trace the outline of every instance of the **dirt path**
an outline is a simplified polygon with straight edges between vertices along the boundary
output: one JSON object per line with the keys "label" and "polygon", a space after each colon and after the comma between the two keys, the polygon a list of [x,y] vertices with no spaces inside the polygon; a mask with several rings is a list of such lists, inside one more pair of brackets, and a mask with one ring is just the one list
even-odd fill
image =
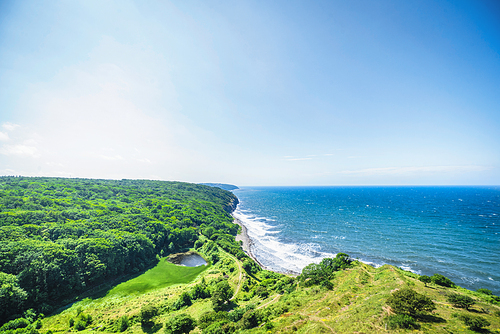
{"label": "dirt path", "polygon": [[230,254],[226,252],[226,254],[232,258],[234,260],[238,267],[239,273],[239,278],[237,286],[233,295],[231,299],[229,300],[232,300],[236,298],[236,296],[240,290],[241,288],[243,277],[243,269],[241,263],[237,258]]}
{"label": "dirt path", "polygon": [[277,300],[283,295],[279,294],[277,296],[270,301],[264,304],[263,304],[256,308],[256,309],[260,309],[265,307],[277,301]]}

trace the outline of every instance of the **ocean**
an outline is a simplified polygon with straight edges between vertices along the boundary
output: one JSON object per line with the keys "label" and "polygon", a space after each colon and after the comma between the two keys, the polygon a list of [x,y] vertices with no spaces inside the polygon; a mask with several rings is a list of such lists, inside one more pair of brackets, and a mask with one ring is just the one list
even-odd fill
{"label": "ocean", "polygon": [[323,257],[332,257],[339,252],[347,253],[353,258],[375,266],[390,264],[422,275],[443,274],[458,285],[473,290],[480,288],[490,289],[495,295],[500,295],[500,187],[393,187],[246,187],[232,192],[241,200],[234,214],[247,228],[249,236],[253,243],[251,251],[265,267],[275,271],[300,273],[303,267],[312,262],[318,263]]}

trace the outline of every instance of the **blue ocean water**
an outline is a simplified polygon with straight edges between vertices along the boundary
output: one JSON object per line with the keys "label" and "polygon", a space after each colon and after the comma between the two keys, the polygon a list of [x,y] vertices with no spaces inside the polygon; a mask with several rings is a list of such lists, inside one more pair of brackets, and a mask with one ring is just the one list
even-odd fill
{"label": "blue ocean water", "polygon": [[375,266],[390,264],[421,274],[431,275],[435,273],[443,274],[460,286],[470,289],[487,288],[500,296],[500,187],[251,187],[233,191],[241,202],[234,214],[247,228],[249,236],[253,242],[252,251],[262,264],[272,270],[300,272],[304,266],[312,262],[318,262],[324,257],[330,257],[339,252],[343,252]]}

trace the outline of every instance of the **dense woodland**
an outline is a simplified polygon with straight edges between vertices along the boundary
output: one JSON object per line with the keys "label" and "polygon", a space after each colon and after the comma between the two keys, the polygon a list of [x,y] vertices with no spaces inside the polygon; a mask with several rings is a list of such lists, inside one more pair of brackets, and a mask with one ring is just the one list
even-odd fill
{"label": "dense woodland", "polygon": [[[216,240],[227,249],[235,248],[233,235],[237,233],[238,228],[230,214],[237,203],[237,198],[231,193],[218,188],[187,183],[137,180],[100,180],[48,178],[0,177],[0,323],[16,317],[28,308],[47,314],[79,293],[112,278],[127,274],[140,272],[156,263],[159,257],[192,247],[201,234]],[[232,249],[236,254],[240,249]]]}

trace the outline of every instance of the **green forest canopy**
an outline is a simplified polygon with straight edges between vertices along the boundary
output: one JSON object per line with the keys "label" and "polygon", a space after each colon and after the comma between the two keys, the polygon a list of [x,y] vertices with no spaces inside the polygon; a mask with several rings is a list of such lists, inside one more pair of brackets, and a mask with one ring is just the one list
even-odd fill
{"label": "green forest canopy", "polygon": [[192,247],[200,234],[206,235],[229,251],[238,252],[232,244],[238,228],[230,214],[239,201],[232,193],[215,187],[178,182],[139,180],[106,180],[27,177],[0,177],[0,324],[19,315],[29,306],[39,312],[48,313],[77,294],[108,279],[142,271],[156,263],[158,255],[162,256]]}

